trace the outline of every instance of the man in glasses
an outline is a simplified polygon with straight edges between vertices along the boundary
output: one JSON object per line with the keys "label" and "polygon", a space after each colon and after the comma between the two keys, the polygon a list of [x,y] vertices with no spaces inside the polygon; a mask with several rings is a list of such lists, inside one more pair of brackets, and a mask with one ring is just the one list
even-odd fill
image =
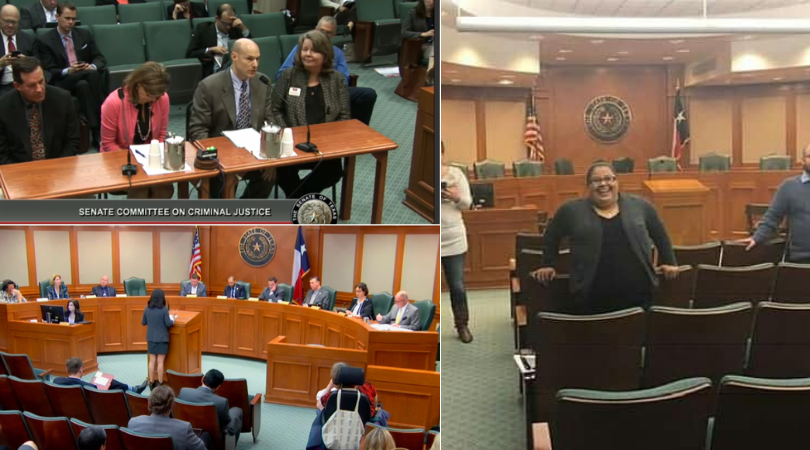
{"label": "man in glasses", "polygon": [[8,4],[0,8],[0,29],[2,32],[3,46],[0,55],[0,68],[2,68],[2,76],[0,76],[0,95],[5,93],[14,89],[13,82],[12,69],[11,65],[18,59],[27,56],[35,56],[33,51],[35,38],[27,33],[18,33],[19,29],[20,14],[18,9],[14,5]]}
{"label": "man in glasses", "polygon": [[[570,275],[570,290],[574,300],[570,313],[585,314],[597,314],[638,306],[649,307],[653,288],[658,283],[657,270],[661,271],[667,279],[677,277],[678,269],[673,250],[665,228],[653,206],[643,198],[630,194],[620,194],[618,181],[612,166],[605,162],[597,162],[587,170],[588,198],[572,200],[560,206],[544,236],[544,258],[542,267],[531,274],[536,279],[547,282],[554,278],[560,241],[567,237],[571,241],[572,271]],[[652,244],[657,248],[659,267],[653,267]]]}
{"label": "man in glasses", "polygon": [[248,29],[236,15],[234,8],[228,4],[222,4],[216,9],[215,23],[207,22],[199,23],[195,29],[185,57],[200,59],[202,66],[202,78],[229,68],[232,62],[229,55],[229,41],[251,37]]}

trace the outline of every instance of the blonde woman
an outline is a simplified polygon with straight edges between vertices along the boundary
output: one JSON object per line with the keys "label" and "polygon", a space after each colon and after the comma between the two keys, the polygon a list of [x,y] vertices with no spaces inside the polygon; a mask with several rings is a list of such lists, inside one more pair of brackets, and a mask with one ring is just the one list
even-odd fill
{"label": "blonde woman", "polygon": [[396,444],[391,434],[387,430],[380,428],[374,428],[366,435],[364,443],[363,450],[392,450],[396,448]]}
{"label": "blonde woman", "polygon": [[70,298],[67,288],[62,282],[62,277],[58,274],[54,274],[50,280],[50,284],[47,289],[47,296],[49,300],[60,299],[66,299]]}

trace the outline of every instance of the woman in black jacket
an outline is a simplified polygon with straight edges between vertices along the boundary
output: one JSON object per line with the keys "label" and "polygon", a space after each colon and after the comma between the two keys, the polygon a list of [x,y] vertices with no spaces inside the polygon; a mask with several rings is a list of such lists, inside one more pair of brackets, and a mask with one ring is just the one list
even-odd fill
{"label": "woman in black jacket", "polygon": [[402,21],[401,34],[401,39],[423,39],[422,48],[422,60],[426,60],[430,58],[433,48],[433,40],[435,27],[434,18],[434,0],[419,0],[417,4]]}
{"label": "woman in black jacket", "polygon": [[[152,293],[142,318],[142,325],[147,326],[147,336],[149,363],[149,375],[150,389],[154,389],[157,385],[163,384],[164,362],[169,346],[169,337],[168,328],[172,327],[174,323],[174,319],[169,313],[163,289],[155,289]],[[157,377],[154,376],[157,370]]]}
{"label": "woman in black jacket", "polygon": [[355,290],[356,296],[353,300],[349,308],[346,312],[346,315],[350,317],[357,317],[361,318],[368,317],[371,321],[374,318],[372,302],[368,296],[368,286],[362,282],[355,285]]}
{"label": "woman in black jacket", "polygon": [[84,321],[84,314],[81,312],[79,302],[76,300],[69,300],[66,306],[67,310],[66,315],[66,321],[70,323],[70,324],[79,323]]}

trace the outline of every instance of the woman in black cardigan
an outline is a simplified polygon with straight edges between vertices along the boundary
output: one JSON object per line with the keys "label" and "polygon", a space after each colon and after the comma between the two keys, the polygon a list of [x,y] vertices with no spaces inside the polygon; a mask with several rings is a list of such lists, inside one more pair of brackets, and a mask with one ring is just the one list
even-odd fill
{"label": "woman in black cardigan", "polygon": [[149,366],[149,372],[148,376],[151,390],[163,383],[164,363],[165,357],[168,352],[169,344],[169,334],[168,329],[174,325],[174,318],[170,315],[163,289],[155,289],[151,295],[147,307],[144,311],[142,319],[142,325],[147,327],[147,334],[146,338],[148,346]]}
{"label": "woman in black cardigan", "polygon": [[586,178],[589,194],[587,198],[568,201],[558,209],[544,237],[544,254],[543,267],[533,272],[531,276],[542,281],[550,281],[556,274],[555,268],[561,239],[570,238],[572,262],[570,286],[574,301],[571,312],[583,314],[596,314],[638,306],[647,307],[651,301],[653,288],[657,283],[656,269],[652,260],[652,245],[656,247],[661,270],[667,279],[677,277],[678,269],[673,250],[664,226],[653,206],[643,198],[630,194],[619,194],[619,185],[612,166],[604,161],[592,165],[588,170]]}
{"label": "woman in black cardigan", "polygon": [[370,320],[374,319],[372,302],[368,296],[368,286],[362,282],[356,285],[355,290],[356,296],[352,301],[346,313],[347,316],[352,317],[357,317],[361,318],[368,317]]}

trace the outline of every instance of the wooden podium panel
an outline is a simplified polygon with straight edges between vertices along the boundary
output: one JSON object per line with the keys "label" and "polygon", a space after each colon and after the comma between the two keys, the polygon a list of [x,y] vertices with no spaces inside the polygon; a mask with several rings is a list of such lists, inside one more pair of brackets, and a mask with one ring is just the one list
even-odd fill
{"label": "wooden podium panel", "polygon": [[188,311],[178,311],[174,325],[169,330],[169,351],[166,356],[164,370],[173,370],[182,373],[202,373],[202,317],[200,313]]}
{"label": "wooden podium panel", "polygon": [[372,383],[377,391],[379,400],[391,415],[389,426],[393,428],[421,428],[427,430],[440,423],[440,373],[433,371],[425,371],[368,365],[366,369],[366,380]]}
{"label": "wooden podium panel", "polygon": [[27,353],[35,368],[42,369],[52,369],[54,374],[60,376],[67,376],[65,362],[72,357],[80,357],[84,364],[85,371],[89,373],[98,369],[96,335],[96,323],[65,326],[39,322],[9,320],[7,329],[9,348],[10,353]]}
{"label": "wooden podium panel", "polygon": [[707,230],[706,211],[707,207],[706,200],[709,189],[697,179],[671,179],[669,180],[648,180],[644,182],[646,196],[650,198],[666,227],[667,232],[673,245],[698,245],[707,241]]}
{"label": "wooden podium panel", "polygon": [[408,186],[405,190],[405,197],[404,204],[430,222],[434,224],[436,170],[435,169],[435,142],[434,87],[420,88],[418,103],[418,109],[415,127],[410,174]]}

